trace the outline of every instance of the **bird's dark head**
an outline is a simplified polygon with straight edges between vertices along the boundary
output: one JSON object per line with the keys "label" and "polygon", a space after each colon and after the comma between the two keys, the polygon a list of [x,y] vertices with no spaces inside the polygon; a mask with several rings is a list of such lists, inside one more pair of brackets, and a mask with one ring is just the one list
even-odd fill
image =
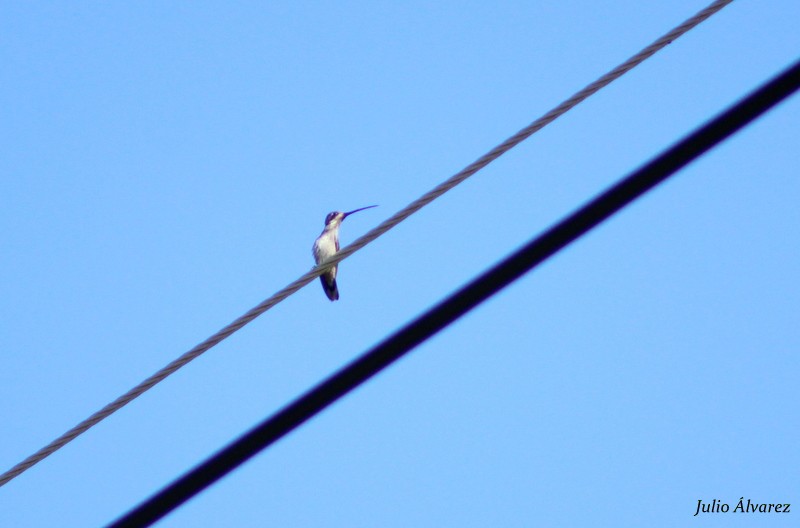
{"label": "bird's dark head", "polygon": [[333,222],[338,220],[340,222],[344,217],[345,213],[344,213],[337,211],[333,211],[328,214],[325,219],[325,226],[329,225]]}
{"label": "bird's dark head", "polygon": [[325,223],[326,226],[330,225],[337,222],[340,223],[348,216],[354,213],[370,208],[377,207],[377,205],[373,205],[346,212],[333,211],[326,216]]}

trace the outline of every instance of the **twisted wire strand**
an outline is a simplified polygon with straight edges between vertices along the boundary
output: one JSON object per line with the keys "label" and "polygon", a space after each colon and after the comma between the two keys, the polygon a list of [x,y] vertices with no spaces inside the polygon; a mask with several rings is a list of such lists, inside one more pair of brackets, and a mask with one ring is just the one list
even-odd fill
{"label": "twisted wire strand", "polygon": [[456,186],[583,101],[626,73],[687,32],[732,2],[734,0],[715,0],[712,4],[685,21],[621,64],[575,94],[462,170],[413,202],[318,266],[259,304],[213,335],[191,349],[145,380],[9,470],[0,475],[0,487],[50,455],[160,382],[249,323],[268,310],[305,286],[332,266],[340,262],[387,232],[414,213]]}

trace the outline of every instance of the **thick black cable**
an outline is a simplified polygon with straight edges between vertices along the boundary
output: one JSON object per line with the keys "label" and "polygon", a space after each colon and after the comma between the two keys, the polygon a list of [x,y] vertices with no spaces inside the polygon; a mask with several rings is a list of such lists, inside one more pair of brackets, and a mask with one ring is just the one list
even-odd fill
{"label": "thick black cable", "polygon": [[306,421],[515,280],[672,175],[677,171],[775,105],[800,87],[800,61],[762,87],[606,191],[504,260],[283,409],[110,525],[114,528],[128,528],[149,526],[223,476]]}

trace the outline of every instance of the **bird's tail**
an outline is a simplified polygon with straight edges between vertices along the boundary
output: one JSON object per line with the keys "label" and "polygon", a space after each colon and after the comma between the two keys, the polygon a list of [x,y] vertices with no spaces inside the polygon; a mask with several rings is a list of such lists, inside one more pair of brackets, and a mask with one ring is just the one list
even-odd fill
{"label": "bird's tail", "polygon": [[337,284],[335,278],[331,279],[326,279],[325,275],[321,275],[320,278],[323,288],[327,296],[331,301],[335,301],[339,299],[339,294]]}

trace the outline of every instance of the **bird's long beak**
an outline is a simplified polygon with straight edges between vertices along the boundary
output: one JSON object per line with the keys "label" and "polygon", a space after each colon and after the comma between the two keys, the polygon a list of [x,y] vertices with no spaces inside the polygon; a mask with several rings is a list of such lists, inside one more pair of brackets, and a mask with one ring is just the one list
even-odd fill
{"label": "bird's long beak", "polygon": [[377,205],[371,205],[373,206],[369,206],[361,208],[348,212],[344,213],[342,220],[348,216],[356,212],[358,212],[367,209],[377,207]]}

